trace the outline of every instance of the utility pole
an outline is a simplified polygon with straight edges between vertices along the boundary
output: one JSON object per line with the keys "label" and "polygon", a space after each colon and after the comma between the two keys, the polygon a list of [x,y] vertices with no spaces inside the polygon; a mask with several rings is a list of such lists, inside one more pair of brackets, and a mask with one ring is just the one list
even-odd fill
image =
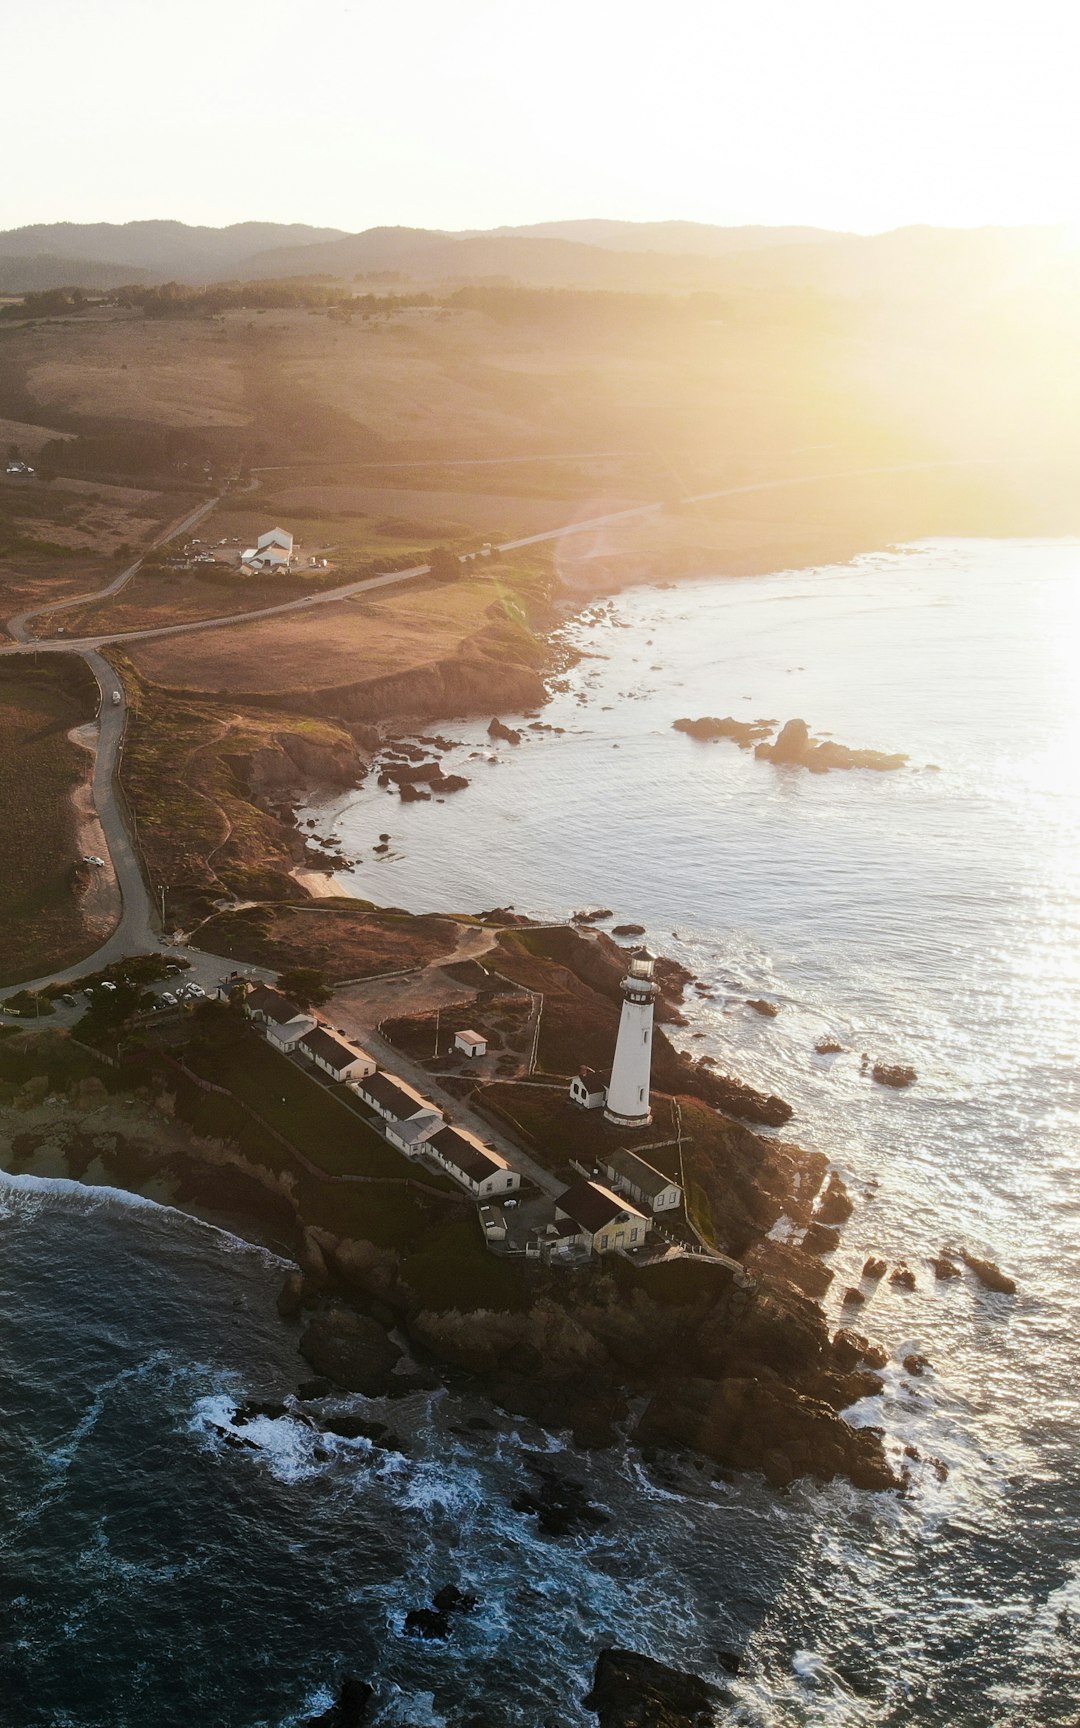
{"label": "utility pole", "polygon": [[439,1054],[439,1037],[441,1017],[441,1007],[437,1007],[436,1013],[435,1034],[433,1056],[437,1058]]}

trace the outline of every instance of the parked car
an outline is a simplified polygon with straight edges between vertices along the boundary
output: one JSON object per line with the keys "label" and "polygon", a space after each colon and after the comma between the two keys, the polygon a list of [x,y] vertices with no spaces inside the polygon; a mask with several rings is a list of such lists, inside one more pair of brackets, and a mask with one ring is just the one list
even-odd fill
{"label": "parked car", "polygon": [[176,1006],[178,1001],[177,996],[170,992],[166,991],[161,993],[159,1000],[164,1005],[168,1007]]}

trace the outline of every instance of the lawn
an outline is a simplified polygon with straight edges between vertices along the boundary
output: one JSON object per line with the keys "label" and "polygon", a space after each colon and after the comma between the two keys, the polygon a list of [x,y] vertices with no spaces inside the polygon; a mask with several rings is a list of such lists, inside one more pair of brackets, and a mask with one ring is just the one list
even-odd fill
{"label": "lawn", "polygon": [[0,668],[0,807],[4,814],[0,864],[0,980],[15,983],[73,962],[92,949],[98,939],[87,931],[81,907],[81,874],[76,867],[77,832],[71,798],[90,766],[87,753],[69,740],[67,731],[94,718],[97,687],[82,661],[46,661],[40,666],[8,660]]}

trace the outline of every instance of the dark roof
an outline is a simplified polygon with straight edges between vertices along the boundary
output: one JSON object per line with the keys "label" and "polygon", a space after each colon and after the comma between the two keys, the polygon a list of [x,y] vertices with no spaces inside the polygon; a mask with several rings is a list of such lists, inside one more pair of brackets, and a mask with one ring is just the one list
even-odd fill
{"label": "dark roof", "polygon": [[597,1070],[587,1066],[583,1066],[575,1077],[584,1083],[587,1090],[591,1093],[605,1090],[609,1084],[610,1076],[609,1072]]}
{"label": "dark roof", "polygon": [[504,1161],[500,1161],[452,1127],[447,1126],[434,1135],[427,1143],[429,1147],[434,1147],[445,1160],[471,1179],[480,1182],[506,1168]]}
{"label": "dark roof", "polygon": [[637,1209],[626,1199],[618,1196],[602,1185],[583,1179],[570,1186],[556,1201],[557,1210],[565,1214],[589,1233],[596,1234],[624,1212],[637,1213]]}
{"label": "dark roof", "polygon": [[602,1163],[609,1170],[613,1171],[652,1199],[671,1186],[680,1186],[675,1178],[662,1174],[635,1153],[627,1149],[620,1149],[609,1155]]}
{"label": "dark roof", "polygon": [[277,991],[267,986],[258,986],[246,997],[246,1006],[249,1012],[261,1012],[279,1024],[284,1024],[299,1017],[304,1017],[306,1012]]}
{"label": "dark roof", "polygon": [[314,1030],[304,1035],[299,1041],[302,1047],[312,1054],[329,1063],[338,1071],[342,1072],[356,1060],[359,1053],[353,1050],[329,1033],[322,1026],[317,1026]]}
{"label": "dark roof", "polygon": [[358,1086],[362,1094],[384,1109],[392,1111],[401,1121],[416,1114],[418,1110],[425,1107],[388,1074],[380,1071],[358,1082]]}

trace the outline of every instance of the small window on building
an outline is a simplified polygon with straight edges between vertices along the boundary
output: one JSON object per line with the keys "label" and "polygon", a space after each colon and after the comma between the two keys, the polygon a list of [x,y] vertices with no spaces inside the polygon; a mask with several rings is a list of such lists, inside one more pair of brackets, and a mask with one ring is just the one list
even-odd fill
{"label": "small window on building", "polygon": [[632,1243],[638,1241],[639,1231],[636,1227],[631,1230],[631,1235],[630,1237]]}
{"label": "small window on building", "polygon": [[609,1238],[607,1234],[604,1234],[600,1240],[600,1245],[601,1249],[607,1249],[609,1245]]}

